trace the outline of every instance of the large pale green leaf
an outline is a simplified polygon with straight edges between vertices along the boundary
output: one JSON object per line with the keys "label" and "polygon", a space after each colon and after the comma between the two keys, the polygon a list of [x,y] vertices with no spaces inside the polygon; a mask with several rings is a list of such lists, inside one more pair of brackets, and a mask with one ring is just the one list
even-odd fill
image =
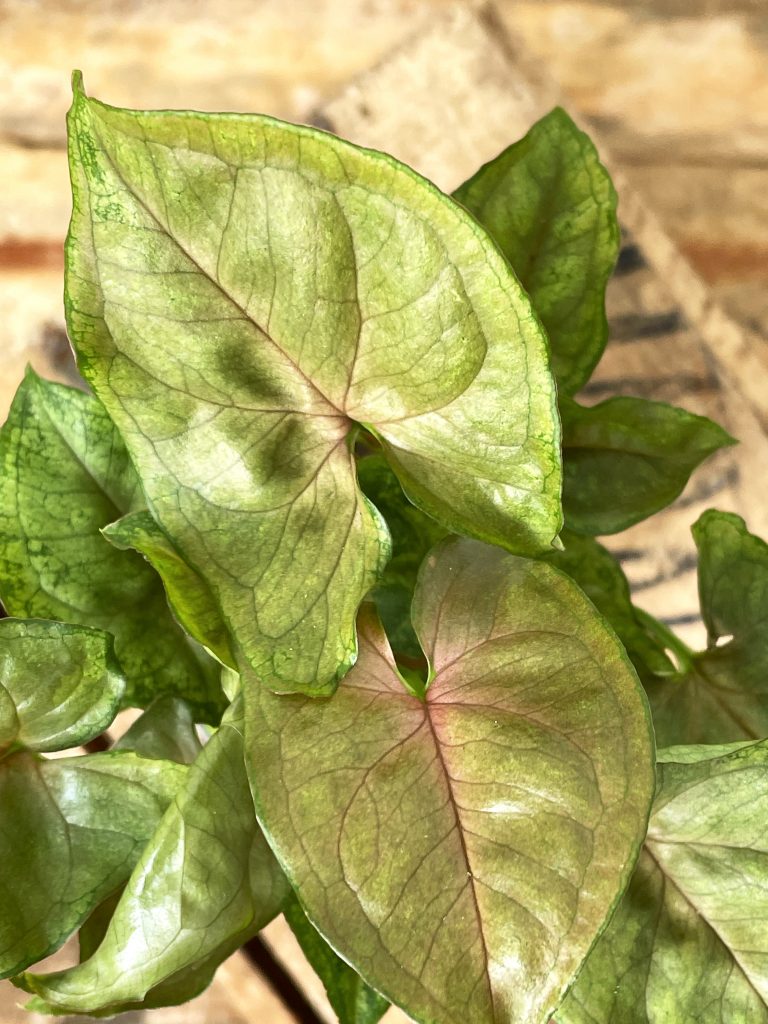
{"label": "large pale green leaf", "polygon": [[24,751],[11,754],[0,760],[0,932],[0,978],[12,975],[47,956],[62,945],[98,904],[126,880],[174,794],[185,778],[186,768],[169,762],[144,759],[126,751],[52,760],[46,760]]}
{"label": "large pale green leaf", "polygon": [[709,419],[663,403],[628,397],[613,398],[592,407],[584,407],[562,396],[560,406],[563,425],[563,504],[567,527],[580,534],[603,535],[619,532],[664,508],[680,494],[695,468],[717,450],[735,442],[723,429]]}
{"label": "large pale green leaf", "polygon": [[100,529],[143,500],[126,450],[101,404],[90,394],[39,379],[30,369],[16,395],[7,421],[0,431],[0,597],[10,615],[55,619],[97,627],[115,634],[115,651],[127,677],[126,703],[144,705],[164,691],[187,697],[202,720],[217,721],[223,705],[216,664],[192,645],[171,617],[159,579],[136,553],[118,551],[100,535]]}
{"label": "large pale green leaf", "polygon": [[332,698],[280,697],[261,686],[246,704],[246,757],[259,818],[311,921],[372,986],[419,1021],[440,1024],[540,1024],[559,999],[620,894],[643,837],[653,788],[653,744],[644,696],[622,648],[575,584],[553,568],[466,539],[443,542],[427,559],[415,594],[414,622],[433,674],[423,701],[409,693],[398,676],[389,646],[370,605],[360,614],[361,657]]}
{"label": "large pale green leaf", "polygon": [[222,722],[189,771],[189,778],[153,834],[116,907],[101,945],[87,961],[69,970],[49,975],[25,975],[20,984],[42,997],[34,1006],[56,1012],[111,1013],[137,1005],[149,1007],[187,1000],[207,985],[220,962],[278,914],[288,886],[265,842],[255,818],[244,766],[239,702],[227,711]]}
{"label": "large pale green leaf", "polygon": [[738,515],[708,510],[692,528],[699,555],[699,588],[702,612],[710,636],[707,650],[690,655],[682,671],[668,680],[657,679],[646,683],[660,745],[730,742],[768,737],[768,545],[761,539],[749,533],[743,520]]}
{"label": "large pale green leaf", "polygon": [[766,1024],[768,1017],[768,743],[721,747],[673,748],[660,752],[659,788],[644,848],[626,895],[557,1014],[558,1024]]}
{"label": "large pale green leaf", "polygon": [[616,193],[590,139],[578,129],[563,109],[556,108],[531,128],[527,135],[482,168],[454,194],[490,232],[512,265],[531,298],[549,336],[553,367],[562,391],[571,395],[589,379],[605,347],[608,331],[605,310],[605,289],[619,250],[619,231],[616,215]]}
{"label": "large pale green leaf", "polygon": [[105,730],[117,714],[125,687],[125,680],[114,657],[112,636],[96,629],[40,620],[22,620],[8,618],[0,620],[0,758],[7,749],[20,746],[37,751],[61,750],[85,743]]}
{"label": "large pale green leaf", "polygon": [[283,908],[284,914],[306,957],[324,984],[329,1001],[337,1016],[340,1024],[376,1024],[390,1005],[363,981],[359,974],[338,956],[308,919],[295,895],[291,893]]}
{"label": "large pale green leaf", "polygon": [[641,679],[645,681],[650,677],[674,675],[676,670],[659,636],[649,629],[646,618],[632,603],[627,578],[615,558],[593,538],[580,536],[566,530],[560,535],[564,545],[563,551],[556,551],[547,556],[547,560],[576,581],[598,610],[607,620],[620,638]]}
{"label": "large pale green leaf", "polygon": [[81,367],[117,424],[138,468],[151,512],[184,560],[206,580],[246,660],[273,689],[329,692],[355,659],[355,616],[360,600],[375,582],[389,552],[386,526],[358,488],[349,437],[361,422],[375,432],[411,498],[450,527],[520,550],[540,550],[550,544],[560,528],[558,427],[544,335],[524,293],[490,238],[462,208],[393,158],[351,145],[324,133],[259,116],[124,111],[87,99],[77,82],[69,123],[74,210],[67,250],[66,298],[68,323]]}
{"label": "large pale green leaf", "polygon": [[361,489],[385,517],[392,539],[392,554],[380,581],[368,596],[375,603],[395,654],[415,658],[423,657],[411,621],[411,604],[419,568],[424,557],[431,548],[446,536],[446,529],[407,500],[396,477],[382,455],[372,454],[360,460],[357,468]]}
{"label": "large pale green leaf", "polygon": [[183,700],[166,695],[157,699],[132,725],[113,747],[117,750],[131,750],[143,757],[168,759],[182,764],[192,764],[203,748],[196,731],[194,719],[191,709]]}
{"label": "large pale green leaf", "polygon": [[162,578],[170,605],[177,619],[188,633],[209,650],[225,665],[234,668],[234,661],[228,632],[222,620],[221,613],[207,584],[181,557],[161,528],[146,510],[130,513],[100,531],[115,546],[122,549],[134,549],[142,554]]}

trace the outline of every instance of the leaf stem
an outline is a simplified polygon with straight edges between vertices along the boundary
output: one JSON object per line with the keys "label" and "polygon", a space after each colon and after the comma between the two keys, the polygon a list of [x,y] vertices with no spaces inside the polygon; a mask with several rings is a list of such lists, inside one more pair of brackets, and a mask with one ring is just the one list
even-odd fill
{"label": "leaf stem", "polygon": [[679,673],[684,674],[690,671],[694,667],[695,652],[686,644],[668,627],[662,622],[643,610],[638,608],[636,613],[644,628],[674,654]]}

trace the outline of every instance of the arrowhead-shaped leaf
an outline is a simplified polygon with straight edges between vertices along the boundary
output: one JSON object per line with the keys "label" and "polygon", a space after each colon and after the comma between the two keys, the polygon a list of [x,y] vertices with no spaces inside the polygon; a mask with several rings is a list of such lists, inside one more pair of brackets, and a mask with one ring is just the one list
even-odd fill
{"label": "arrowhead-shaped leaf", "polygon": [[258,815],[312,922],[370,984],[420,1022],[448,1024],[540,1024],[553,1009],[617,900],[643,837],[653,786],[652,740],[643,692],[618,642],[573,582],[552,568],[469,540],[444,541],[425,561],[414,603],[414,622],[433,675],[423,701],[406,691],[370,604],[360,614],[360,659],[330,700],[279,696],[261,687],[247,703],[246,752]]}
{"label": "arrowhead-shaped leaf", "polygon": [[574,394],[589,378],[605,347],[608,331],[605,310],[605,287],[616,261],[619,245],[619,230],[616,215],[616,193],[590,139],[578,129],[564,110],[556,108],[531,128],[527,135],[480,169],[476,175],[458,189],[454,196],[478,218],[502,249],[531,298],[549,336],[553,367],[563,394]]}
{"label": "arrowhead-shaped leaf", "polygon": [[0,757],[9,748],[19,746],[36,751],[63,750],[87,742],[105,730],[117,714],[125,687],[125,680],[114,657],[112,636],[99,630],[40,620],[22,620],[8,618],[0,620]]}
{"label": "arrowhead-shaped leaf", "polygon": [[702,515],[692,529],[699,555],[699,588],[702,612],[709,634],[708,650],[692,655],[684,670],[669,680],[657,680],[646,683],[659,744],[718,743],[765,738],[768,734],[768,635],[765,628],[768,615],[768,544],[749,533],[743,519],[736,515],[710,510]]}
{"label": "arrowhead-shaped leaf", "polygon": [[157,694],[168,692],[188,698],[203,721],[218,721],[224,703],[218,681],[218,666],[192,645],[171,617],[159,579],[136,553],[117,551],[98,531],[143,500],[137,479],[121,440],[99,400],[78,390],[47,382],[29,370],[17,393],[7,422],[0,431],[0,597],[10,615],[54,619],[106,629],[115,635],[115,652],[128,681],[125,699],[127,704],[147,705]]}
{"label": "arrowhead-shaped leaf", "polygon": [[681,493],[694,469],[717,450],[735,442],[723,429],[709,419],[666,404],[632,397],[613,398],[592,407],[584,407],[563,396],[560,405],[563,428],[563,504],[567,527],[580,534],[603,535],[619,532],[655,513],[669,504]]}
{"label": "arrowhead-shaped leaf", "polygon": [[359,974],[339,957],[308,919],[295,895],[291,894],[283,907],[284,914],[307,959],[324,984],[329,1001],[338,1018],[339,1024],[376,1024],[388,1008],[389,1004],[363,981]]}
{"label": "arrowhead-shaped leaf", "polygon": [[620,906],[595,947],[556,1016],[559,1024],[763,1024],[768,1018],[768,742],[729,747],[673,748],[660,752],[659,787],[647,839],[634,876]]}
{"label": "arrowhead-shaped leaf", "polygon": [[87,99],[78,84],[69,122],[74,211],[67,252],[67,320],[82,369],[116,422],[137,466],[151,511],[185,561],[207,581],[246,660],[272,688],[329,692],[355,659],[354,613],[387,559],[388,540],[384,523],[358,490],[349,438],[359,422],[374,430],[411,498],[449,526],[522,551],[549,546],[560,528],[558,427],[545,339],[527,298],[489,237],[461,207],[391,157],[360,149],[322,132],[258,116],[124,111]]}
{"label": "arrowhead-shaped leaf", "polygon": [[0,978],[15,974],[59,948],[99,903],[126,880],[157,823],[185,777],[186,769],[170,762],[147,760],[126,751],[45,761],[27,752],[13,753],[0,760],[0,857],[2,872],[0,884]]}
{"label": "arrowhead-shaped leaf", "polygon": [[576,581],[598,610],[608,621],[622,642],[641,679],[645,681],[655,676],[673,676],[676,671],[666,652],[664,643],[648,628],[646,616],[632,604],[627,578],[612,554],[591,537],[584,537],[564,530],[561,536],[565,549],[548,554],[547,560]]}
{"label": "arrowhead-shaped leaf", "polygon": [[49,975],[25,975],[19,982],[43,998],[34,1005],[58,1013],[114,1013],[136,1005],[151,1007],[187,1000],[207,986],[219,964],[278,913],[289,888],[256,823],[244,766],[239,703],[228,710],[222,722],[189,771],[188,780],[154,832],[122,894],[100,947],[87,961],[67,971]]}

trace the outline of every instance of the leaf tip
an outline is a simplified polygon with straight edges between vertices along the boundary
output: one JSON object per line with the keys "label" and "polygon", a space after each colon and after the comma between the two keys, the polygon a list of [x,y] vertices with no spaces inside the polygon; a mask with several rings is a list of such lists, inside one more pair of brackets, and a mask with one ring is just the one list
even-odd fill
{"label": "leaf tip", "polygon": [[83,73],[78,69],[74,69],[71,74],[71,86],[74,99],[86,98],[85,87],[84,88]]}

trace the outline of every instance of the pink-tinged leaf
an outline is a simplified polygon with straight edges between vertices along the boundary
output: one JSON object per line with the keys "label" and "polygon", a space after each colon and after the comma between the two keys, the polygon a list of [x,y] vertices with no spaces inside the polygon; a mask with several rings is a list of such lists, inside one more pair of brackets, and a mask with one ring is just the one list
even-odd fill
{"label": "pink-tinged leaf", "polygon": [[369,607],[360,614],[360,659],[330,700],[276,695],[255,684],[247,708],[246,749],[258,816],[313,923],[367,982],[424,1024],[541,1024],[555,1008],[623,890],[644,834],[653,787],[653,744],[644,696],[620,645],[578,587],[549,565],[512,556],[474,541],[450,540],[437,547],[424,563],[414,604],[414,623],[431,665],[431,681],[423,701],[404,687],[380,624]]}

